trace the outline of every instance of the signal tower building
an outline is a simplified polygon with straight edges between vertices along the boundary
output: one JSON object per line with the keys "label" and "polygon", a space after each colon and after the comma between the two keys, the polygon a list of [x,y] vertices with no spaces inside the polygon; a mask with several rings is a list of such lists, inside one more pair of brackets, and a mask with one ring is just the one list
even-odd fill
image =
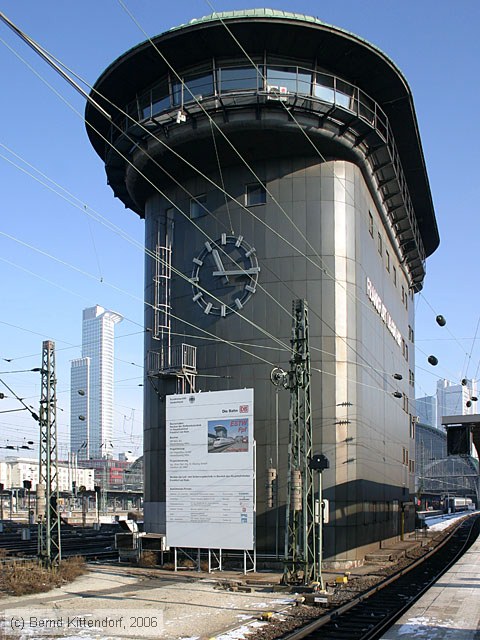
{"label": "signal tower building", "polygon": [[327,456],[331,466],[323,472],[324,495],[330,499],[330,521],[324,528],[324,558],[334,563],[356,563],[381,540],[398,536],[402,519],[407,529],[413,527],[414,459],[414,294],[422,289],[426,259],[440,243],[411,91],[402,73],[384,52],[357,36],[312,17],[280,11],[261,9],[214,14],[189,22],[134,47],[111,64],[97,81],[91,96],[112,116],[111,122],[90,103],[85,110],[89,139],[105,165],[108,182],[116,197],[145,220],[145,387],[144,442],[146,531],[165,532],[165,394],[253,387],[255,394],[255,435],[257,443],[257,551],[277,552],[285,520],[289,394],[270,383],[272,366],[288,368],[293,299],[308,300],[311,367],[313,450]]}

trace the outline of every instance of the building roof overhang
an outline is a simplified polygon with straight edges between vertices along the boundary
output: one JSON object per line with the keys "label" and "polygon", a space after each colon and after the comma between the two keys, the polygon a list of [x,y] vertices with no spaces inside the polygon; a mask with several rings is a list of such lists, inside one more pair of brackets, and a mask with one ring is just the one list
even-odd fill
{"label": "building roof overhang", "polygon": [[[260,56],[266,51],[271,55],[304,61],[316,61],[318,66],[356,85],[378,102],[389,118],[414,207],[426,255],[431,255],[439,245],[439,237],[426,168],[411,91],[402,73],[384,52],[355,35],[307,16],[268,9],[259,9],[216,14],[195,20],[165,32],[132,48],[112,63],[97,80],[91,95],[108,112],[115,118],[110,101],[122,108],[137,95],[168,72],[168,65],[159,54],[177,71],[208,63],[213,58],[235,58],[249,63],[238,43],[251,56]],[[108,137],[110,122],[89,102],[86,108],[87,131],[92,144],[99,155],[105,160],[105,144],[102,136]]]}

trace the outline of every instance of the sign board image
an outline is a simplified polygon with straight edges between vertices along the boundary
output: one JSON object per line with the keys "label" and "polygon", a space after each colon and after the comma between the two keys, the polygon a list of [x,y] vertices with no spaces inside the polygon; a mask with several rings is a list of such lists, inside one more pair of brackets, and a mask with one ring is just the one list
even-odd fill
{"label": "sign board image", "polygon": [[254,537],[255,491],[254,486],[253,389],[234,390],[166,396],[166,456],[167,512],[166,530],[167,544],[172,547],[227,549],[254,549]]}

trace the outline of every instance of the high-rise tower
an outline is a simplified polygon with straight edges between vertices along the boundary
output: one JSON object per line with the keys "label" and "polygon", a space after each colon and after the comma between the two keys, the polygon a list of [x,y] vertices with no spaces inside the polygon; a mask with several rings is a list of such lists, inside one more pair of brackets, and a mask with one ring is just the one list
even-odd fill
{"label": "high-rise tower", "polygon": [[77,454],[79,459],[106,457],[111,452],[113,432],[113,392],[114,370],[114,326],[122,320],[121,315],[97,305],[83,310],[82,335],[82,357],[72,361],[71,368],[71,451]]}
{"label": "high-rise tower", "polygon": [[[293,298],[308,300],[311,366],[313,451],[327,455],[331,466],[323,472],[325,496],[331,500],[330,522],[325,528],[325,557],[354,563],[380,540],[398,535],[401,510],[408,528],[413,527],[414,459],[414,293],[422,289],[426,258],[437,249],[439,238],[411,91],[402,73],[382,51],[357,36],[312,17],[265,8],[212,14],[168,31],[128,51],[109,66],[96,83],[91,95],[112,118],[89,103],[85,112],[89,138],[105,165],[109,185],[122,202],[145,219],[145,353],[146,371],[144,419],[145,530],[164,534],[166,514],[166,393],[253,388],[255,393],[256,474],[257,500],[256,523],[257,549],[273,552],[282,536],[288,481],[288,396],[270,384],[272,366],[286,366],[289,358]],[[274,466],[277,474],[276,500],[269,499],[268,472]]]}

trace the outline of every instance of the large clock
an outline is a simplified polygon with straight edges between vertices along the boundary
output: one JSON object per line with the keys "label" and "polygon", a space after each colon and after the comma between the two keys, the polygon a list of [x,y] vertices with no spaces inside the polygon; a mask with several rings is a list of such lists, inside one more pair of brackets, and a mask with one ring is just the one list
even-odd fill
{"label": "large clock", "polygon": [[234,312],[241,310],[255,292],[260,269],[258,265],[255,248],[250,246],[244,241],[243,236],[228,236],[224,232],[219,239],[212,242],[206,241],[202,250],[193,260],[192,282],[193,300],[202,308],[204,313],[225,317]]}

